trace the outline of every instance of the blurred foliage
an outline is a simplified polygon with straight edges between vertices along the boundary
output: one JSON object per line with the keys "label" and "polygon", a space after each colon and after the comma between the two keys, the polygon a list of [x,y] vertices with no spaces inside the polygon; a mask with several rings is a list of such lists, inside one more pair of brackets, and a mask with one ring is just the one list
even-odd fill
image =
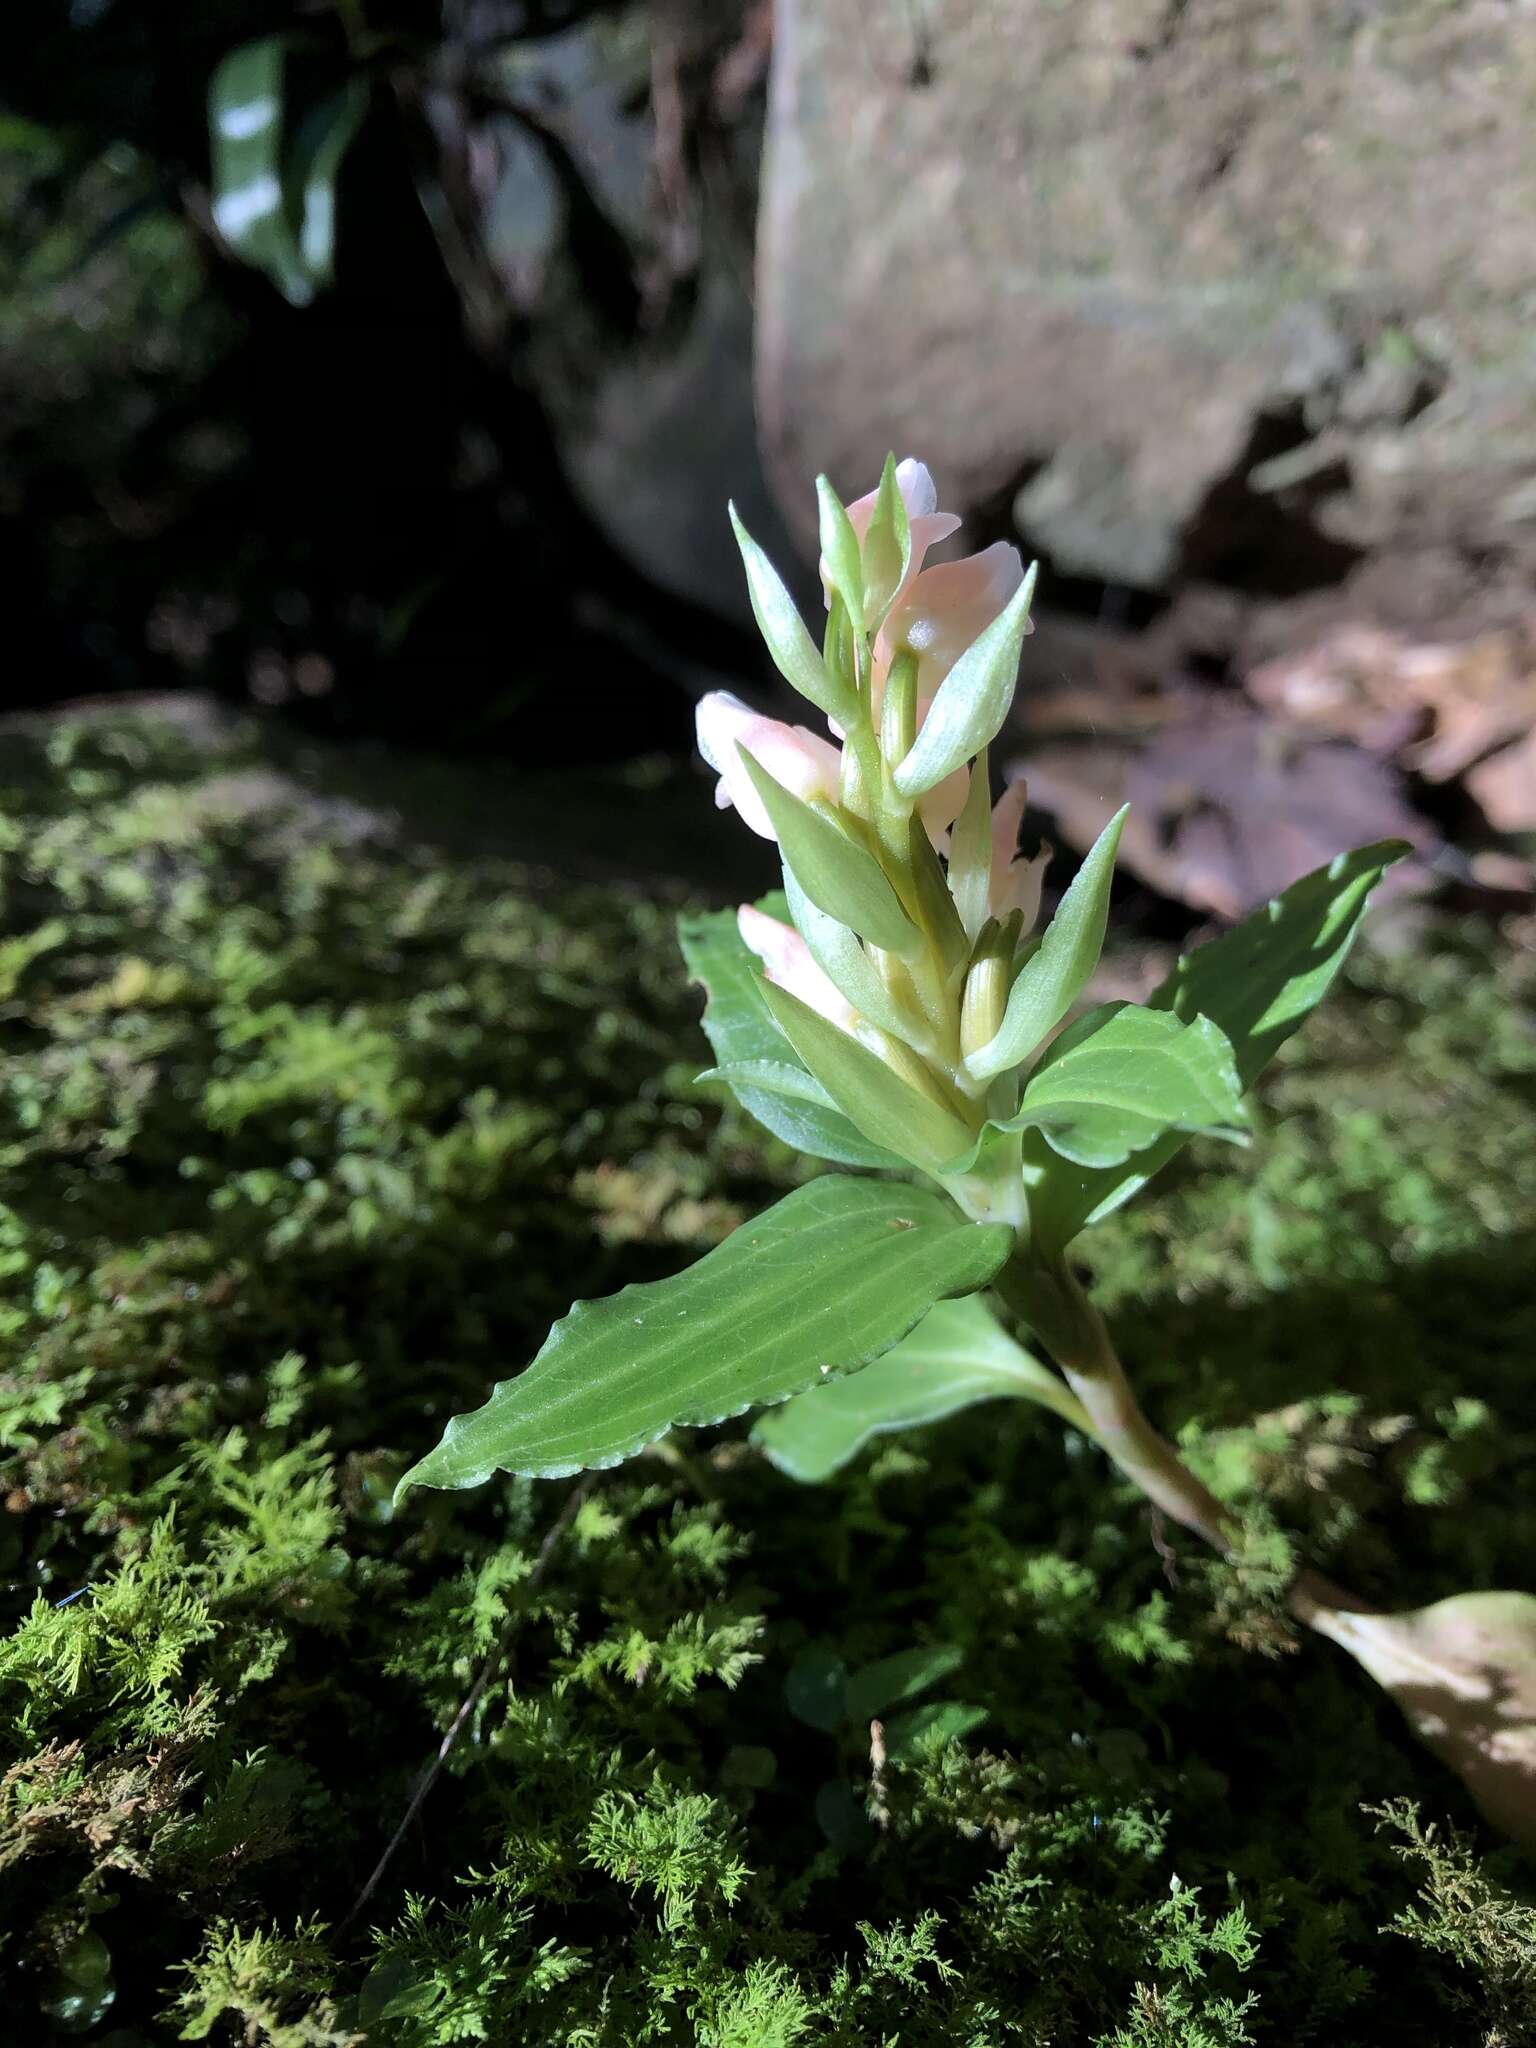
{"label": "blurred foliage", "polygon": [[[825,1489],[799,1490],[756,1457],[739,1424],[574,1485],[501,1483],[388,1508],[400,1465],[530,1352],[566,1301],[676,1269],[806,1169],[690,1082],[707,1057],[671,934],[675,904],[588,890],[540,896],[520,869],[404,842],[373,812],[276,779],[243,735],[207,744],[148,725],[96,722],[9,734],[0,764],[0,1282],[4,1641],[0,1648],[0,1970],[18,2039],[318,2044],[969,2043],[1520,2042],[1536,2028],[1530,1868],[1480,1834],[1457,1786],[1409,1742],[1393,1710],[1323,1645],[1293,1641],[1259,1562],[1207,1563],[1076,1439],[1014,1403],[876,1446]],[[1405,1598],[1527,1577],[1533,1543],[1530,1253],[1536,1230],[1532,957],[1465,923],[1395,955],[1370,954],[1265,1092],[1270,1129],[1240,1166],[1195,1147],[1161,1191],[1095,1235],[1100,1280],[1150,1404],[1245,1507],[1269,1500],[1275,1546]],[[968,1711],[880,1760],[855,1709],[940,1682]],[[368,1893],[367,1884],[447,1731],[448,1761]],[[808,1670],[855,1672],[826,1712],[810,1700]]]}
{"label": "blurred foliage", "polygon": [[[149,0],[41,0],[0,84],[0,327],[10,399],[0,426],[0,550],[13,629],[42,655],[10,692],[27,700],[184,681],[288,709],[314,726],[406,731],[437,744],[493,743],[526,755],[620,753],[687,732],[691,665],[734,666],[736,632],[650,587],[602,533],[568,487],[557,415],[615,365],[666,348],[688,321],[709,245],[749,249],[761,68],[724,98],[720,78],[743,34],[744,0],[580,0],[559,4],[229,0],[193,11]],[[210,163],[209,104],[213,83],[263,50],[281,53],[283,172],[334,210],[334,246],[300,275],[268,250],[265,270],[221,203]],[[601,725],[530,719],[541,685],[573,668],[609,678],[613,711]]]}

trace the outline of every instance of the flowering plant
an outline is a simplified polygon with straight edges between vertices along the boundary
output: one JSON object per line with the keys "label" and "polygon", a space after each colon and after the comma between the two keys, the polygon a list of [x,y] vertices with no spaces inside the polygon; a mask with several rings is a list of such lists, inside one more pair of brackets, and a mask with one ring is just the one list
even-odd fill
{"label": "flowering plant", "polygon": [[[1003,543],[961,561],[928,565],[928,550],[955,530],[923,465],[888,459],[877,489],[845,508],[824,478],[818,483],[826,628],[819,648],[767,557],[736,521],[754,614],[779,673],[827,722],[828,734],[761,716],[722,692],[699,705],[699,748],[719,777],[717,801],[780,851],[783,890],[737,912],[685,917],[682,948],[709,999],[704,1021],[722,1081],[755,1118],[808,1155],[880,1175],[827,1174],[794,1191],[680,1275],[573,1308],[525,1371],[448,1429],[399,1486],[474,1486],[498,1470],[548,1478],[620,1463],[670,1431],[764,1409],[753,1436],[792,1478],[825,1479],[871,1436],[1003,1396],[1040,1402],[1098,1444],[1163,1512],[1227,1554],[1241,1542],[1238,1523],[1144,1416],[1069,1250],[1078,1234],[1131,1199],[1194,1133],[1247,1143],[1245,1092],[1334,981],[1377,881],[1406,848],[1392,841],[1340,855],[1228,933],[1181,960],[1147,1002],[1079,1005],[1100,958],[1123,811],[1108,820],[1046,925],[1038,930],[1044,855],[1019,856],[1022,781],[992,800],[988,752],[1011,706],[1036,575]],[[1536,1601],[1523,1594],[1469,1594],[1411,1614],[1378,1615],[1305,1572],[1290,1591],[1295,1614],[1347,1647],[1510,1826],[1536,1831]]]}

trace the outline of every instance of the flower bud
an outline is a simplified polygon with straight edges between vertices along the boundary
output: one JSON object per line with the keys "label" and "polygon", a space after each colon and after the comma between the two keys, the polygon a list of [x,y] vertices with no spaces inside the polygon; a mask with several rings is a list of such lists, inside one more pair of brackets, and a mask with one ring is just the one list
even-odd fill
{"label": "flower bud", "polygon": [[1014,916],[1002,923],[990,916],[978,935],[965,981],[961,1007],[960,1044],[964,1058],[991,1042],[1003,1023],[1010,988],[1012,956],[1020,921]]}

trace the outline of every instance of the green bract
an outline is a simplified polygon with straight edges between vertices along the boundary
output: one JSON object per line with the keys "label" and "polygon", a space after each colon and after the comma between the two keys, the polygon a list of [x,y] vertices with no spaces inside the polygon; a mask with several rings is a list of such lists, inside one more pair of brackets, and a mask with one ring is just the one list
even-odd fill
{"label": "green bract", "polygon": [[875,858],[836,824],[782,786],[743,747],[738,750],[773,825],[787,861],[808,898],[819,908],[874,944],[905,957],[920,946],[920,935],[904,911],[892,885]]}
{"label": "green bract", "polygon": [[878,629],[911,564],[912,540],[907,510],[899,488],[894,457],[888,455],[862,549],[862,572],[865,626],[871,631]]}
{"label": "green bract", "polygon": [[912,799],[930,790],[986,747],[999,732],[1010,707],[1036,579],[1036,564],[1032,566],[1005,609],[960,658],[941,684],[914,744],[894,772],[895,786],[902,795]]}
{"label": "green bract", "polygon": [[[679,937],[688,972],[705,987],[708,999],[702,1025],[719,1063],[718,1072],[731,1076],[729,1085],[749,1114],[775,1135],[799,1151],[839,1164],[869,1167],[898,1167],[903,1163],[892,1151],[867,1141],[839,1109],[821,1106],[825,1092],[809,1073],[768,1011],[757,961],[742,940],[734,911],[686,915],[679,920]],[[788,915],[784,897],[775,893],[756,907],[780,919]],[[767,1087],[761,1077],[766,1070],[777,1078]],[[803,1078],[798,1089],[786,1080],[792,1074]]]}
{"label": "green bract", "polygon": [[760,546],[752,539],[731,506],[730,517],[746,573],[750,601],[762,638],[778,670],[796,691],[827,714],[839,718],[853,715],[857,701],[842,679],[827,667],[785,586]]}
{"label": "green bract", "polygon": [[1067,892],[1039,947],[1020,972],[1010,993],[1002,1026],[994,1039],[966,1061],[967,1069],[976,1079],[987,1080],[1025,1061],[1074,1005],[1097,965],[1104,941],[1115,853],[1129,807],[1123,807],[1103,830]]}

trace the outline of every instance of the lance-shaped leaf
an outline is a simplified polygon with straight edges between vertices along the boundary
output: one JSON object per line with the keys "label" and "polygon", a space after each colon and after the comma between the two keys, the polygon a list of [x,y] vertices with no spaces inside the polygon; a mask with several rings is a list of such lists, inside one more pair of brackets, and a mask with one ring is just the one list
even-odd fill
{"label": "lance-shaped leaf", "polygon": [[743,560],[753,613],[766,646],[779,672],[799,694],[845,725],[857,709],[857,698],[847,684],[825,663],[790,594],[766,554],[745,529],[732,504],[728,511]]}
{"label": "lance-shaped leaf", "polygon": [[893,454],[888,454],[862,548],[862,570],[865,626],[871,632],[877,630],[907,574],[911,562],[912,544],[909,516],[897,479],[897,465]]}
{"label": "lance-shaped leaf", "polygon": [[298,248],[284,190],[282,164],[285,100],[286,38],[274,34],[242,44],[223,59],[211,76],[208,101],[214,222],[225,242],[241,259],[266,273],[292,303],[303,305],[314,293]]}
{"label": "lance-shaped leaf", "polygon": [[1297,1590],[1296,1609],[1312,1628],[1335,1641],[1394,1698],[1417,1737],[1457,1773],[1490,1822],[1529,1847],[1536,1847],[1536,1597],[1524,1592],[1482,1591],[1454,1596],[1417,1610],[1393,1613],[1362,1612],[1315,1595],[1304,1578]]}
{"label": "lance-shaped leaf", "polygon": [[335,186],[343,157],[367,110],[370,91],[366,80],[357,77],[316,105],[295,125],[286,92],[285,69],[289,39],[280,35],[256,39],[233,50],[216,68],[208,89],[214,222],[228,244],[243,260],[264,271],[294,305],[305,305],[332,276],[334,266]]}
{"label": "lance-shaped leaf", "polygon": [[1231,1046],[1219,1028],[1206,1017],[1185,1024],[1169,1012],[1114,1003],[1092,1012],[1054,1043],[1026,1087],[1019,1112],[1000,1127],[1009,1130],[1038,1127],[1057,1154],[1082,1166],[1114,1167],[1168,1131],[1208,1134],[1246,1143],[1249,1127]]}
{"label": "lance-shaped leaf", "polygon": [[909,1017],[898,1005],[857,937],[843,924],[811,903],[787,866],[784,870],[785,895],[791,917],[817,963],[858,1012],[872,1023],[910,1044],[914,1031],[922,1037],[922,1019]]}
{"label": "lance-shaped leaf", "polygon": [[974,1143],[974,1133],[958,1115],[902,1078],[875,1053],[782,988],[765,981],[763,998],[798,1056],[859,1130],[874,1143],[886,1145],[912,1164],[935,1175]]}
{"label": "lance-shaped leaf", "polygon": [[[826,1094],[795,1055],[764,1003],[759,961],[742,940],[734,911],[684,915],[679,921],[679,938],[690,975],[703,984],[709,997],[702,1024],[726,1080],[747,1112],[782,1141],[814,1157],[854,1166],[895,1168],[904,1164],[892,1151],[867,1141],[840,1110],[820,1105]],[[775,891],[756,907],[783,922],[788,914],[784,897]],[[804,1084],[797,1094],[779,1078],[785,1068],[798,1069]],[[774,1069],[774,1086],[764,1086],[760,1069]]]}
{"label": "lance-shaped leaf", "polygon": [[826,578],[831,590],[842,600],[849,617],[856,625],[864,619],[865,609],[862,555],[857,535],[845,509],[825,475],[817,478],[820,550]]}
{"label": "lance-shaped leaf", "polygon": [[988,918],[992,856],[992,815],[987,756],[984,748],[972,767],[966,799],[952,832],[948,857],[948,884],[967,939],[973,942]]}
{"label": "lance-shaped leaf", "polygon": [[904,912],[892,886],[874,857],[828,818],[778,783],[742,745],[737,749],[769,817],[783,855],[805,893],[816,906],[880,948],[908,958],[921,949],[921,934]]}
{"label": "lance-shaped leaf", "polygon": [[[1181,960],[1148,1001],[1182,1018],[1206,1015],[1229,1039],[1242,1089],[1249,1089],[1280,1045],[1295,1031],[1327,991],[1344,962],[1370,896],[1385,871],[1410,850],[1403,842],[1389,840],[1358,849],[1311,873],[1232,930]],[[1087,1224],[1100,1220],[1133,1196],[1187,1142],[1187,1133],[1172,1130],[1116,1168],[1077,1169],[1051,1152],[1042,1138],[1027,1132],[1023,1142],[1032,1222],[1044,1247],[1060,1250]]]}
{"label": "lance-shaped leaf", "polygon": [[1097,839],[1064,896],[1039,946],[1014,981],[1001,1027],[994,1039],[967,1060],[967,1069],[978,1079],[987,1079],[1021,1064],[1062,1019],[1084,989],[1102,953],[1116,850],[1128,807],[1122,807]]}
{"label": "lance-shaped leaf", "polygon": [[1006,1333],[979,1296],[939,1303],[910,1335],[857,1376],[815,1387],[759,1418],[752,1437],[779,1469],[800,1482],[818,1483],[842,1468],[874,1437],[938,1421],[987,1399],[1022,1398],[1044,1405],[1084,1430],[1089,1424],[1076,1399],[1058,1377]]}
{"label": "lance-shaped leaf", "polygon": [[480,1484],[498,1470],[542,1478],[621,1463],[674,1427],[709,1424],[785,1398],[836,1374],[857,1371],[902,1338],[937,1300],[983,1286],[1008,1254],[1012,1234],[1001,1226],[970,1225],[941,1197],[909,1186],[831,1175],[794,1192],[674,1279],[628,1287],[603,1302],[579,1304],[553,1328],[538,1356],[520,1377],[498,1384],[483,1407],[450,1421],[439,1444],[403,1476],[396,1498],[416,1485],[457,1488]]}
{"label": "lance-shaped leaf", "polygon": [[329,285],[334,277],[336,216],[335,190],[342,160],[368,109],[369,85],[359,77],[319,104],[304,120],[296,136],[285,176],[297,222],[297,249],[311,287]]}
{"label": "lance-shaped leaf", "polygon": [[933,788],[991,742],[1001,728],[1012,701],[1038,566],[1033,563],[1008,605],[961,656],[940,685],[913,746],[894,772],[895,788],[911,800]]}

